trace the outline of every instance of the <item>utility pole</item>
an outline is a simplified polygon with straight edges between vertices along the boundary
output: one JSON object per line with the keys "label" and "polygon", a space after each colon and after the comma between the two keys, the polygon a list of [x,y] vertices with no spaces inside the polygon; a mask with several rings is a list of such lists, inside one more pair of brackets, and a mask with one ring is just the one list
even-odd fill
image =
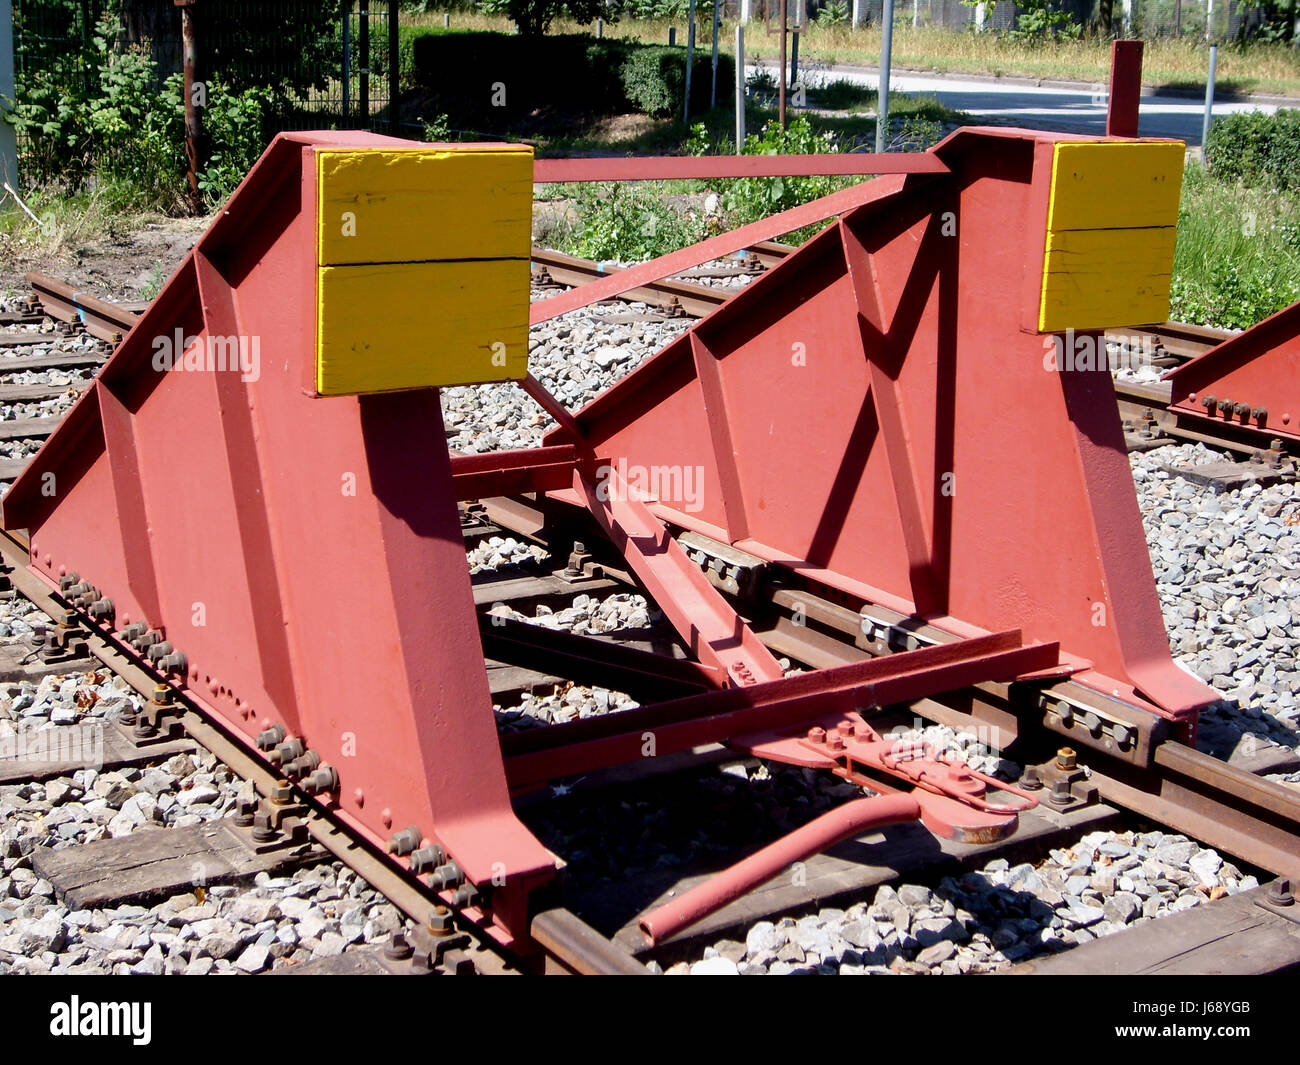
{"label": "utility pole", "polygon": [[779,126],[783,132],[787,127],[786,113],[787,46],[788,18],[788,0],[779,0],[781,8],[780,23],[779,68],[778,95],[778,112]]}
{"label": "utility pole", "polygon": [[893,0],[884,0],[882,15],[882,44],[878,99],[878,112],[875,149],[878,154],[885,151],[887,132],[889,100],[889,87],[892,44]]}
{"label": "utility pole", "polygon": [[203,203],[198,181],[198,174],[201,167],[201,142],[202,130],[194,95],[197,54],[194,18],[193,10],[196,0],[174,0],[174,6],[181,8],[185,121],[185,147],[187,166],[188,201],[191,212],[195,214],[203,214]]}

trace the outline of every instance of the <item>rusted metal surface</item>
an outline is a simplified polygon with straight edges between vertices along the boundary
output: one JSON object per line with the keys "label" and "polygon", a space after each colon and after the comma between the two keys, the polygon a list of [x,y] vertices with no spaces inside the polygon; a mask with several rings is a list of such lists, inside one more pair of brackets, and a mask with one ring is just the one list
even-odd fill
{"label": "rusted metal surface", "polygon": [[101,299],[42,273],[30,272],[25,277],[40,301],[45,313],[61,321],[79,323],[93,336],[111,343],[119,343],[137,322],[138,315],[130,309]]}
{"label": "rusted metal surface", "polygon": [[648,975],[648,971],[629,954],[592,929],[572,913],[564,909],[549,909],[538,913],[531,922],[530,931],[533,939],[551,955],[573,973],[588,975]]}

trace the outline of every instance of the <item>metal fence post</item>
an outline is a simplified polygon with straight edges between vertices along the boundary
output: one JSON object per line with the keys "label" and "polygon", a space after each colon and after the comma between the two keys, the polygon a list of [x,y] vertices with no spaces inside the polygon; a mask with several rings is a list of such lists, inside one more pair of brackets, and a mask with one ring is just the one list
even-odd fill
{"label": "metal fence post", "polygon": [[714,6],[712,48],[712,77],[710,103],[711,110],[717,107],[717,82],[719,58],[720,11],[721,0],[714,0]]}
{"label": "metal fence post", "polygon": [[389,96],[390,130],[393,135],[398,135],[400,127],[399,105],[400,101],[400,45],[399,22],[399,0],[388,0],[389,71]]}
{"label": "metal fence post", "polygon": [[892,44],[893,0],[884,0],[882,15],[882,43],[878,98],[878,112],[875,151],[880,154],[885,151],[887,133],[889,98],[889,86]]}
{"label": "metal fence post", "polygon": [[359,59],[358,72],[359,76],[358,103],[362,128],[368,129],[371,123],[370,102],[370,49],[369,0],[361,0],[358,11],[358,43]]}
{"label": "metal fence post", "polygon": [[684,102],[684,126],[689,127],[690,106],[691,100],[693,59],[695,40],[695,0],[689,0],[688,20]]}
{"label": "metal fence post", "polygon": [[342,30],[342,78],[341,121],[345,126],[349,118],[350,104],[351,50],[351,35],[350,24],[353,5],[349,2],[344,6]]}
{"label": "metal fence post", "polygon": [[741,154],[746,137],[745,88],[744,31],[743,25],[736,25],[735,63],[735,110],[736,154]]}
{"label": "metal fence post", "polygon": [[1205,160],[1205,151],[1212,120],[1212,112],[1214,100],[1217,60],[1217,45],[1210,45],[1209,69],[1206,90],[1201,143],[1203,164]]}
{"label": "metal fence post", "polygon": [[[12,9],[11,0],[0,0],[0,98],[13,101],[15,92],[15,76]],[[14,127],[5,120],[0,112],[0,176],[14,187],[18,187],[18,177],[16,135]]]}

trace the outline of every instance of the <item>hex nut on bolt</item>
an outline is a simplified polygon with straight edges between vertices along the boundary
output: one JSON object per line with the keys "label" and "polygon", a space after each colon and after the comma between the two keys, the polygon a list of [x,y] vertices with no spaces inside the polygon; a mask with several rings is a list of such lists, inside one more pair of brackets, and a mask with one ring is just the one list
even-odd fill
{"label": "hex nut on bolt", "polygon": [[1067,747],[1061,747],[1057,753],[1056,764],[1058,768],[1064,771],[1069,771],[1077,768],[1077,755],[1074,749]]}
{"label": "hex nut on bolt", "polygon": [[304,782],[304,790],[311,794],[316,794],[335,791],[340,786],[337,771],[331,766],[325,763],[308,776]]}
{"label": "hex nut on bolt", "polygon": [[435,844],[428,847],[418,849],[410,854],[410,867],[415,873],[419,874],[441,866],[446,860],[445,852],[441,846]]}
{"label": "hex nut on bolt", "polygon": [[264,751],[270,751],[283,741],[285,737],[285,731],[282,725],[276,724],[258,734],[255,742],[258,748]]}
{"label": "hex nut on bolt", "polygon": [[427,923],[428,931],[436,936],[445,936],[454,931],[454,916],[447,906],[439,906],[430,911]]}
{"label": "hex nut on bolt", "polygon": [[419,845],[423,834],[417,826],[410,826],[400,832],[394,834],[388,841],[387,848],[389,852],[398,856],[405,856],[412,853]]}

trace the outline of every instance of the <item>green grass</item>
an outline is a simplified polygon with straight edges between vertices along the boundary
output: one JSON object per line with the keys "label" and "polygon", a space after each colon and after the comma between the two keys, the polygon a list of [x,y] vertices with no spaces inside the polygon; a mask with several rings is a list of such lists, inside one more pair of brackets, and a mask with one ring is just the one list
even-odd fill
{"label": "green grass", "polygon": [[34,222],[6,193],[0,211],[0,266],[10,266],[19,255],[63,259],[89,243],[119,238],[142,226],[147,219],[159,217],[154,211],[144,212],[129,206],[138,197],[129,190],[116,187],[69,195],[60,189],[44,189],[25,194],[24,201],[41,222]]}
{"label": "green grass", "polygon": [[[1110,40],[1091,39],[1034,43],[1001,39],[992,34],[900,25],[894,27],[892,60],[896,67],[951,73],[969,73],[1102,83],[1110,77]],[[1283,43],[1223,43],[1219,47],[1217,84],[1220,97],[1253,92],[1300,96],[1300,51]],[[1197,37],[1157,38],[1145,41],[1142,84],[1155,87],[1203,89],[1208,63],[1207,45]],[[822,26],[811,23],[800,36],[800,58],[812,63],[874,66],[879,62],[881,41],[879,27]],[[605,26],[605,35],[667,43],[669,26],[675,26],[679,43],[685,42],[685,19],[674,21],[623,20]],[[746,62],[776,60],[776,39],[764,34],[761,22],[753,22],[746,32]],[[509,30],[506,18],[458,12],[452,15],[453,27]],[[697,47],[711,49],[711,21],[702,18],[697,25]],[[734,23],[727,22],[720,33],[720,51],[733,54]],[[568,20],[558,20],[551,32],[595,32]],[[441,15],[408,15],[403,21],[441,26]]]}
{"label": "green grass", "polygon": [[1300,200],[1268,189],[1250,188],[1216,179],[1194,163],[1186,171],[1181,201],[1171,294],[1171,319],[1228,328],[1246,328],[1300,299]]}

